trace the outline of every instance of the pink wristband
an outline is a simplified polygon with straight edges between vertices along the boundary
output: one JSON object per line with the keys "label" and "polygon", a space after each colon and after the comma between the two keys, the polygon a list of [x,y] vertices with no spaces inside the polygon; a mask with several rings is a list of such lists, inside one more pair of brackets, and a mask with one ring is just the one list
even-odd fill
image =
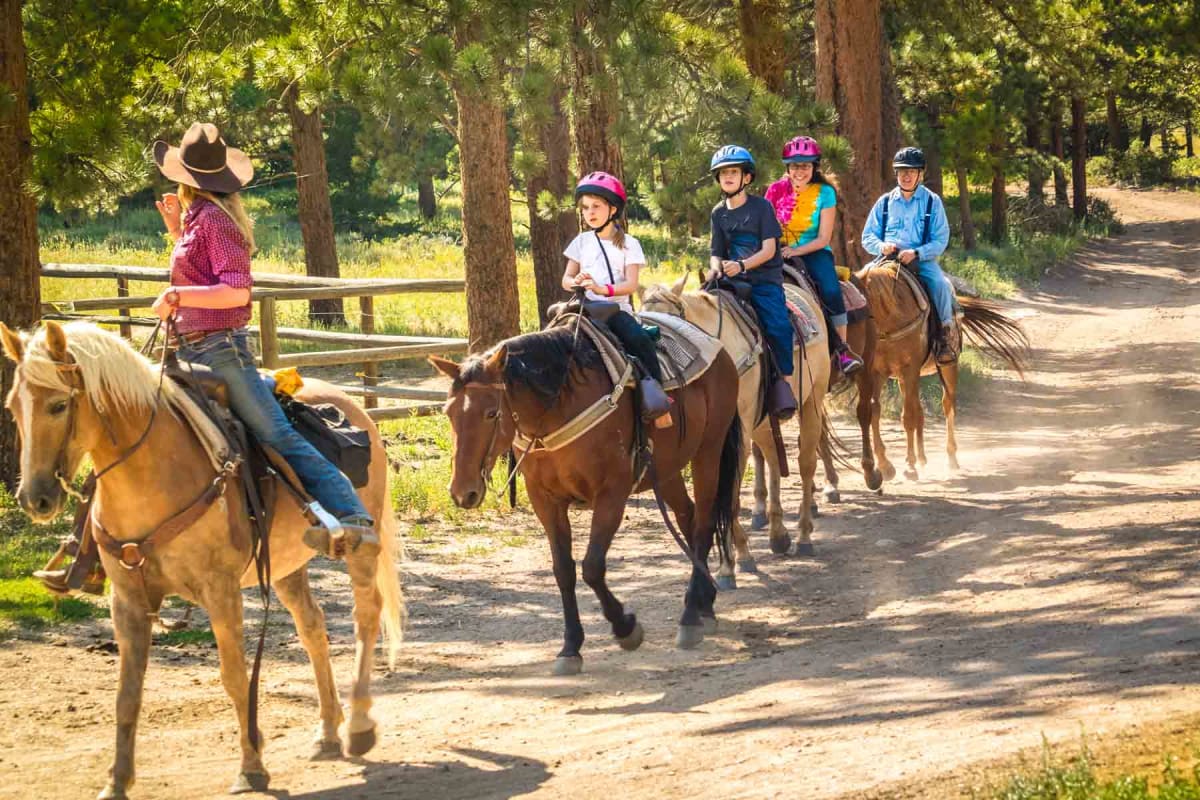
{"label": "pink wristband", "polygon": [[613,297],[615,294],[615,289],[614,285],[609,284],[607,287],[607,293],[608,297]]}

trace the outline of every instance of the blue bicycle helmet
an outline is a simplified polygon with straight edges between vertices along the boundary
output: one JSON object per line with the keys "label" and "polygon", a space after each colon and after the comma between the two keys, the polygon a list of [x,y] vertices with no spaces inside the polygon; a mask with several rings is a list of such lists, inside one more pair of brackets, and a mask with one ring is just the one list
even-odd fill
{"label": "blue bicycle helmet", "polygon": [[724,145],[713,154],[710,164],[710,171],[714,176],[722,168],[738,166],[742,168],[753,178],[756,173],[756,165],[753,156],[746,148],[736,145]]}

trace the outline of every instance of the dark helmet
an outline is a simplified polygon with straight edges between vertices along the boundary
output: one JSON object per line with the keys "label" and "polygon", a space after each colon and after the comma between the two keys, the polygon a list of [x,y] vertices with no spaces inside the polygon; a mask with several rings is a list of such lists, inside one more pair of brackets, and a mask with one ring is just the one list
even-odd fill
{"label": "dark helmet", "polygon": [[715,177],[719,170],[729,167],[740,167],[753,178],[756,173],[756,165],[753,156],[746,148],[736,145],[724,145],[714,153],[710,162],[710,172]]}
{"label": "dark helmet", "polygon": [[895,154],[893,161],[893,169],[906,168],[912,168],[923,170],[926,168],[926,160],[922,150],[915,147],[904,147]]}

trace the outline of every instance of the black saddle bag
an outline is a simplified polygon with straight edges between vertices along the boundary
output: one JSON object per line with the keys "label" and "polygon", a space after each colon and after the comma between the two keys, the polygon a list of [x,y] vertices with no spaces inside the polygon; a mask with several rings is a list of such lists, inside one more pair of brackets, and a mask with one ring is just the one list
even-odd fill
{"label": "black saddle bag", "polygon": [[328,404],[309,405],[291,398],[280,399],[285,414],[299,433],[325,457],[347,476],[355,488],[360,488],[368,484],[371,456],[370,433],[353,425],[336,405]]}

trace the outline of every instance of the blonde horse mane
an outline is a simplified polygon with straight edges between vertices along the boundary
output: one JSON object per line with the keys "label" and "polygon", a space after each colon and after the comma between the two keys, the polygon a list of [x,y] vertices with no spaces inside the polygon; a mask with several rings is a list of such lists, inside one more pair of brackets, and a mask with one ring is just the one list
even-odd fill
{"label": "blonde horse mane", "polygon": [[[118,335],[85,321],[75,321],[62,326],[66,336],[67,350],[78,368],[87,398],[98,412],[147,411],[155,406],[158,383],[158,367],[136,351]],[[47,337],[47,328],[43,327],[26,339],[25,354],[20,365],[22,377],[31,384],[69,393],[73,387],[65,381],[60,362],[54,360]],[[163,393],[171,397],[174,393],[174,385],[169,381],[163,381]]]}

